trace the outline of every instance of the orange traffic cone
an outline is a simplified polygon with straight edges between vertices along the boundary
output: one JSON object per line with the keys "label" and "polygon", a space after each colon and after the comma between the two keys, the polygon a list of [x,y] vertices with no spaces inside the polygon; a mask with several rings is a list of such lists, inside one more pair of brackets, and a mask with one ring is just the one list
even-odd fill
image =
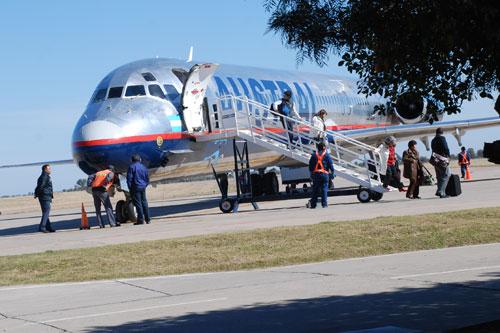
{"label": "orange traffic cone", "polygon": [[467,165],[466,169],[465,180],[472,180],[471,172],[470,171],[470,167]]}
{"label": "orange traffic cone", "polygon": [[82,201],[82,206],[81,211],[82,209],[81,216],[81,223],[80,230],[89,229],[90,229],[90,226],[89,226],[87,214],[85,210],[83,202]]}

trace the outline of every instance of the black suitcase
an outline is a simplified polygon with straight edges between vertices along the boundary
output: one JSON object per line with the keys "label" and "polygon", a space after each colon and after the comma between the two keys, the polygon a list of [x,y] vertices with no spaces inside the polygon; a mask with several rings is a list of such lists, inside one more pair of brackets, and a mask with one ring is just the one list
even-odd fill
{"label": "black suitcase", "polygon": [[452,174],[449,180],[445,191],[447,195],[452,196],[459,196],[461,193],[461,185],[459,176],[457,175]]}

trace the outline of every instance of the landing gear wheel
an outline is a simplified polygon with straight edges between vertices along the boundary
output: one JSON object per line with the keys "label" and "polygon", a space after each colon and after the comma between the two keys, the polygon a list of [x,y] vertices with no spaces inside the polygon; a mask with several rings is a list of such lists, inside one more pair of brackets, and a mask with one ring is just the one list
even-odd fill
{"label": "landing gear wheel", "polygon": [[132,222],[137,222],[137,214],[136,209],[132,201],[129,201],[126,205],[127,218]]}
{"label": "landing gear wheel", "polygon": [[357,194],[357,196],[358,200],[362,203],[368,203],[371,199],[371,192],[369,189],[365,188],[360,188]]}
{"label": "landing gear wheel", "polygon": [[374,201],[378,201],[382,199],[383,195],[383,193],[379,193],[379,192],[372,191],[371,194],[371,199]]}
{"label": "landing gear wheel", "polygon": [[125,223],[127,220],[126,215],[127,215],[125,210],[126,204],[125,200],[119,200],[116,205],[115,211],[116,213],[116,218],[119,223]]}
{"label": "landing gear wheel", "polygon": [[235,203],[235,200],[231,198],[224,198],[226,199],[221,199],[220,203],[219,201],[219,206],[220,210],[224,213],[229,213],[233,211]]}
{"label": "landing gear wheel", "polygon": [[273,195],[278,193],[279,191],[279,182],[276,173],[272,172],[268,172],[270,173],[265,174],[263,178],[264,192],[265,194],[269,195]]}

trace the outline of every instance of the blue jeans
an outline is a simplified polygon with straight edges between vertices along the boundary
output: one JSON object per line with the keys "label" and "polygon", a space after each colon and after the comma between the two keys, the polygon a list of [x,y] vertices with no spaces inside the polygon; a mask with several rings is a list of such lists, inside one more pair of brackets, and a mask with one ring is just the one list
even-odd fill
{"label": "blue jeans", "polygon": [[40,205],[41,206],[42,214],[41,221],[39,226],[39,230],[47,230],[52,229],[49,217],[51,208],[51,201],[49,200],[43,200],[39,199]]}
{"label": "blue jeans", "polygon": [[464,178],[465,178],[467,167],[467,165],[460,165],[461,173],[461,177]]}
{"label": "blue jeans", "polygon": [[321,202],[323,207],[328,207],[327,197],[328,199],[328,193],[329,175],[325,173],[316,172],[312,174],[313,185],[312,196],[310,202],[311,208],[315,208],[317,203],[317,199],[320,194],[321,196]]}
{"label": "blue jeans", "polygon": [[451,175],[451,170],[449,166],[445,167],[443,167],[435,166],[435,169],[437,181],[437,191],[436,195],[445,196],[446,194],[446,189],[449,179]]}
{"label": "blue jeans", "polygon": [[149,223],[150,221],[149,211],[148,204],[146,196],[145,189],[135,189],[131,191],[131,193],[132,199],[137,211],[137,218],[138,222],[145,222]]}

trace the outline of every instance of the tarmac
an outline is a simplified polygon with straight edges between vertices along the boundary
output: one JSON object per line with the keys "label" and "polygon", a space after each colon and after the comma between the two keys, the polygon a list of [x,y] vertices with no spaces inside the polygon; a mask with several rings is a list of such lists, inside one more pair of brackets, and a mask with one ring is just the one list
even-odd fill
{"label": "tarmac", "polygon": [[364,332],[438,332],[500,319],[500,243],[493,244],[404,253],[259,270],[167,276],[74,283],[8,287],[0,288],[0,328],[9,332],[268,332],[349,332],[360,330]]}
{"label": "tarmac", "polygon": [[[422,200],[407,200],[404,194],[397,191],[386,193],[381,201],[361,204],[355,196],[331,197],[329,208],[305,209],[306,199],[266,202],[259,203],[260,209],[256,212],[250,204],[241,204],[239,213],[222,214],[218,207],[219,197],[201,197],[152,202],[150,211],[153,218],[151,225],[134,226],[130,222],[118,228],[93,229],[80,231],[80,207],[70,210],[52,211],[51,220],[57,232],[52,234],[42,234],[37,232],[40,214],[36,212],[0,216],[0,254],[7,255],[42,252],[52,250],[83,248],[148,240],[164,239],[227,232],[236,232],[274,227],[312,224],[328,221],[340,221],[366,219],[384,216],[396,216],[453,211],[462,209],[494,207],[500,205],[500,166],[474,168],[474,181],[462,182],[462,196],[440,199],[434,195],[436,190],[435,186],[420,187]],[[89,223],[95,226],[94,213],[89,213]],[[336,186],[349,185],[337,179]]]}

